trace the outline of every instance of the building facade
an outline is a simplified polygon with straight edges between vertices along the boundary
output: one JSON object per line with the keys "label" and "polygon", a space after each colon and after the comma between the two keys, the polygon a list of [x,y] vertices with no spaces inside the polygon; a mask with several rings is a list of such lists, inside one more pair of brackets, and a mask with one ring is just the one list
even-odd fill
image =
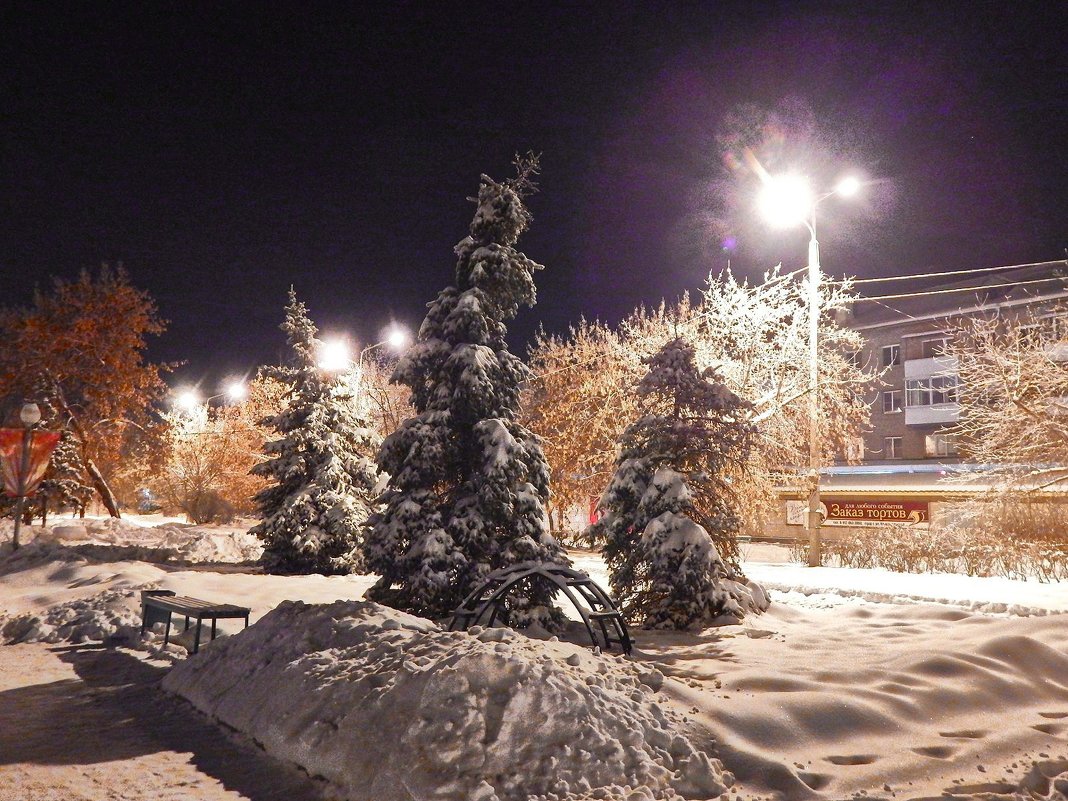
{"label": "building facade", "polygon": [[[925,528],[949,512],[962,500],[986,493],[990,488],[983,466],[961,463],[954,429],[961,415],[957,359],[951,355],[954,333],[970,318],[995,316],[1011,325],[1029,326],[1061,323],[1059,330],[1068,341],[1068,263],[1059,260],[995,273],[954,284],[910,283],[894,297],[858,301],[841,322],[862,334],[866,344],[850,358],[880,375],[866,401],[871,407],[870,425],[838,465],[828,466],[820,474],[823,535],[827,540],[846,535],[860,528],[896,523]],[[773,538],[806,539],[806,487],[782,487],[780,518],[766,525],[765,535]]]}
{"label": "building facade", "polygon": [[862,334],[867,342],[862,351],[851,358],[882,373],[878,387],[865,399],[871,406],[871,426],[858,446],[860,461],[867,464],[934,463],[954,464],[960,461],[953,429],[959,418],[957,359],[948,354],[955,331],[970,317],[995,315],[1011,324],[1034,325],[1036,320],[1059,318],[1065,314],[1068,301],[1068,266],[1062,261],[1039,264],[967,283],[929,286],[907,297],[855,303],[845,324]]}

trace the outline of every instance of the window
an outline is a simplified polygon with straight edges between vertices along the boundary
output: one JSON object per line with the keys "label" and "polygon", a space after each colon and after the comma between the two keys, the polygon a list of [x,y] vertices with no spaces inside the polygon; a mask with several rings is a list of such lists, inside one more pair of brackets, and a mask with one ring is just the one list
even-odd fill
{"label": "window", "polygon": [[889,459],[902,459],[902,451],[903,437],[886,437],[884,440],[884,449],[885,457]]}
{"label": "window", "polygon": [[936,433],[926,436],[925,449],[926,455],[930,457],[936,457],[955,456],[958,454],[957,445],[957,439],[955,435],[940,433]]}
{"label": "window", "polygon": [[906,403],[908,407],[926,406],[957,402],[957,374],[952,374],[920,379],[911,379],[906,382]]}
{"label": "window", "polygon": [[863,437],[857,436],[848,438],[846,445],[846,460],[852,462],[858,462],[863,461],[865,450]]}
{"label": "window", "polygon": [[883,368],[899,365],[901,364],[900,345],[896,344],[882,347],[882,364]]}
{"label": "window", "polygon": [[894,413],[902,411],[902,399],[903,394],[901,390],[882,391],[882,404],[884,413]]}
{"label": "window", "polygon": [[861,355],[859,351],[845,353],[846,362],[855,368],[862,368]]}
{"label": "window", "polygon": [[942,337],[925,340],[922,343],[922,358],[931,358],[943,356],[947,351],[949,342],[947,338]]}

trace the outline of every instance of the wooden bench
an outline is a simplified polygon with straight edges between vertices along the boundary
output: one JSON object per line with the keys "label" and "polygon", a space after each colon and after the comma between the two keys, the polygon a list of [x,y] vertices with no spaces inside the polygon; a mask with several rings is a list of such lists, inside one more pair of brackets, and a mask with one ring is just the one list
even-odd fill
{"label": "wooden bench", "polygon": [[190,628],[192,618],[196,620],[196,630],[193,649],[194,654],[198,653],[203,620],[211,619],[211,641],[217,636],[217,619],[244,619],[244,626],[248,626],[250,612],[249,608],[228,604],[219,604],[195,598],[177,595],[173,590],[143,590],[142,595],[142,614],[141,633],[156,622],[166,622],[164,646],[168,645],[172,616],[176,613],[185,617],[185,632]]}

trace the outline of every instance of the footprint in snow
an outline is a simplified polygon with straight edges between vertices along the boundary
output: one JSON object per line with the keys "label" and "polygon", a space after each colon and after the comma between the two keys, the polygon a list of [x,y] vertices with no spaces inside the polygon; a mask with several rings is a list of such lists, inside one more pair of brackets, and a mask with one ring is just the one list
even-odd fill
{"label": "footprint in snow", "polygon": [[915,753],[922,756],[938,759],[946,759],[955,754],[957,749],[951,746],[924,746],[910,749]]}
{"label": "footprint in snow", "polygon": [[871,764],[877,760],[879,756],[866,754],[859,754],[857,755],[834,755],[825,757],[824,760],[832,764],[845,766],[864,765]]}
{"label": "footprint in snow", "polygon": [[985,730],[977,729],[968,729],[966,730],[939,732],[939,736],[947,738],[962,739],[982,739],[989,733]]}
{"label": "footprint in snow", "polygon": [[1052,735],[1058,735],[1068,729],[1068,725],[1061,723],[1047,723],[1041,724],[1032,725],[1031,728],[1045,734]]}
{"label": "footprint in snow", "polygon": [[799,771],[797,775],[800,780],[806,785],[813,790],[820,790],[825,787],[830,783],[832,777],[828,775],[803,771]]}

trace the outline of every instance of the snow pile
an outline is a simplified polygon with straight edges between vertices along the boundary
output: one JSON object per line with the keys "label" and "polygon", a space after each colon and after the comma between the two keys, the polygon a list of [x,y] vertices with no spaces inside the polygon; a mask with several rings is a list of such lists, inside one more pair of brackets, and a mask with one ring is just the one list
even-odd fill
{"label": "snow pile", "polygon": [[259,538],[240,528],[223,528],[211,526],[201,526],[187,527],[174,524],[158,527],[164,534],[161,540],[161,547],[175,550],[182,561],[189,563],[230,563],[255,562],[259,560],[263,551],[263,546]]}
{"label": "snow pile", "polygon": [[137,640],[141,620],[138,593],[132,590],[106,590],[91,597],[78,599],[51,607],[40,613],[26,613],[5,619],[0,617],[0,644],[35,642],[57,643],[62,642],[80,643],[89,640],[107,641],[112,639]]}
{"label": "snow pile", "polygon": [[590,653],[568,643],[534,641],[507,629],[474,629],[470,632],[444,632],[428,621],[369,602],[341,601],[325,606],[286,601],[246,631],[175,667],[164,681],[164,687],[189,699],[197,708],[256,739],[269,752],[326,778],[346,797],[394,801],[465,799],[473,801],[525,801],[529,799],[628,798],[645,801],[672,798],[707,799],[723,794],[734,778],[701,750],[682,727],[678,714],[663,708],[653,699],[665,679],[657,670]]}
{"label": "snow pile", "polygon": [[[154,562],[207,563],[238,563],[258,561],[263,551],[262,543],[243,526],[193,525],[171,522],[149,527],[126,519],[105,517],[74,520],[58,517],[46,527],[24,528],[21,537],[26,545],[46,549],[39,553],[50,553],[52,558],[62,558],[61,553],[67,548],[88,557],[109,560],[119,558]],[[0,535],[11,532],[8,524],[6,531],[0,527]],[[84,535],[77,531],[84,528]]]}

